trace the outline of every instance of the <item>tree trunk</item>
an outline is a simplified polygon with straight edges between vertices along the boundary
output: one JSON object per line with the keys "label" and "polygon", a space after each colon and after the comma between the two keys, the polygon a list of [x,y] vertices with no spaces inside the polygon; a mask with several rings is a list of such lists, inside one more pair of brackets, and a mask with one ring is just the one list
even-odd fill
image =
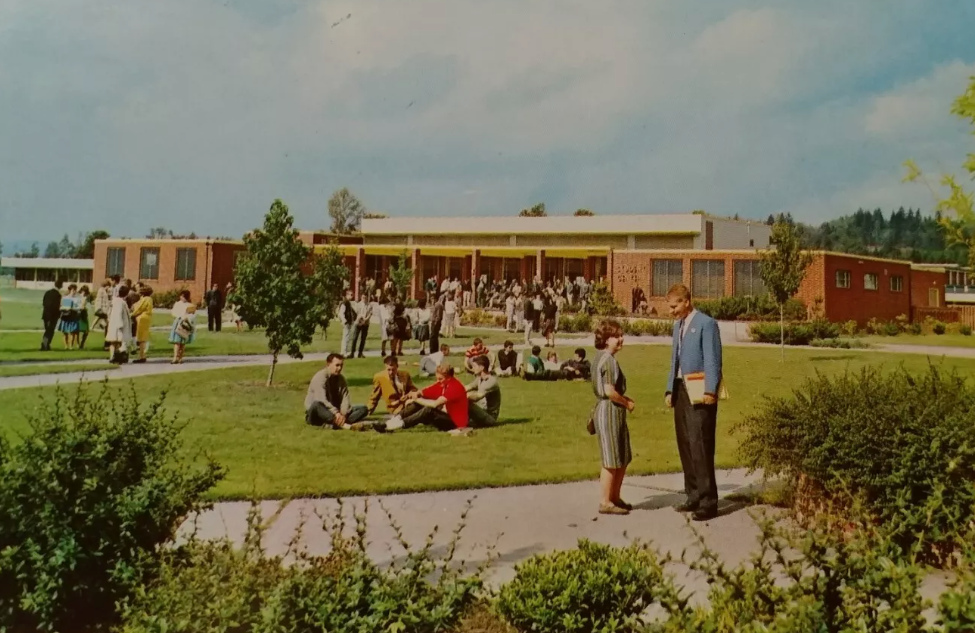
{"label": "tree trunk", "polygon": [[784,304],[780,304],[780,333],[781,355],[781,359],[783,363],[785,359],[784,325]]}
{"label": "tree trunk", "polygon": [[272,352],[272,360],[268,376],[266,382],[266,388],[271,386],[277,362],[278,362],[278,356],[277,352]]}

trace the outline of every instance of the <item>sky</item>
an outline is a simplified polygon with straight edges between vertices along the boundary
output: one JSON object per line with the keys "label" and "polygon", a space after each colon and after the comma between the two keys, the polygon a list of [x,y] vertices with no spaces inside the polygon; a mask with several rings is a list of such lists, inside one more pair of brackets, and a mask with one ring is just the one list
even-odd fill
{"label": "sky", "polygon": [[104,228],[116,236],[140,237],[156,225],[182,233],[236,236],[259,224],[275,197],[287,202],[300,228],[327,228],[327,198],[347,186],[374,212],[400,216],[510,216],[539,201],[554,215],[585,207],[599,214],[672,213],[702,209],[717,215],[763,218],[781,211],[815,224],[864,208],[932,207],[931,193],[922,186],[901,183],[903,161],[913,159],[931,172],[957,171],[974,143],[964,122],[950,114],[951,103],[975,72],[975,3],[970,0],[747,1],[597,0],[439,0],[322,2],[307,0],[2,0],[0,9],[0,242],[56,239],[63,235]]}

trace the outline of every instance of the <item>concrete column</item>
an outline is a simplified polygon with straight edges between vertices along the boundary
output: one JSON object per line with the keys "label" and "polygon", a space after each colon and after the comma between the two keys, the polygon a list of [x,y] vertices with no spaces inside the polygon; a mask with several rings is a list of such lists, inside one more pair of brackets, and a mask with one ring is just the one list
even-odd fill
{"label": "concrete column", "polygon": [[411,257],[411,262],[413,274],[410,286],[410,291],[409,298],[415,300],[419,298],[421,290],[426,281],[423,279],[421,254],[419,249],[413,249]]}
{"label": "concrete column", "polygon": [[356,251],[355,268],[354,272],[351,277],[354,283],[353,290],[355,299],[358,301],[360,292],[360,280],[362,279],[365,265],[365,257],[364,248],[360,247]]}

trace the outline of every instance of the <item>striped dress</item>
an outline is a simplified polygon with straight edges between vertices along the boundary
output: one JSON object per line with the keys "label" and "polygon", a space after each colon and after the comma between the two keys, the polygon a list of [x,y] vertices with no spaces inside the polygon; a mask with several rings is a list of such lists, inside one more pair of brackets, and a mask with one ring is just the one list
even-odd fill
{"label": "striped dress", "polygon": [[607,351],[599,351],[595,360],[591,377],[593,389],[597,399],[593,417],[601,452],[603,467],[611,469],[624,468],[632,461],[632,456],[629,432],[626,418],[627,410],[615,404],[606,397],[605,384],[612,384],[620,395],[626,394],[626,379],[615,357]]}

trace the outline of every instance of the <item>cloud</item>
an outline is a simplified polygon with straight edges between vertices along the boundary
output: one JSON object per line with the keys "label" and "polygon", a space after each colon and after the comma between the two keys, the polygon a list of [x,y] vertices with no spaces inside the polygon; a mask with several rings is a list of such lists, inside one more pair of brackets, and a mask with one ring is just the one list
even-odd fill
{"label": "cloud", "polygon": [[892,204],[898,196],[900,165],[906,157],[956,164],[963,136],[948,110],[975,62],[975,43],[960,23],[975,12],[965,0],[946,0],[935,13],[921,0],[880,3],[720,2],[679,3],[627,0],[609,5],[583,0],[529,3],[420,0],[416,2],[259,0],[136,2],[112,0],[6,0],[0,11],[0,235],[39,239],[105,226],[116,234],[140,235],[156,224],[203,234],[236,234],[256,225],[275,196],[286,200],[302,226],[323,226],[325,202],[332,191],[347,185],[371,207],[394,215],[509,214],[540,200],[556,213],[587,207],[603,213],[706,210],[760,218],[783,209],[815,222],[851,211],[850,205]]}

